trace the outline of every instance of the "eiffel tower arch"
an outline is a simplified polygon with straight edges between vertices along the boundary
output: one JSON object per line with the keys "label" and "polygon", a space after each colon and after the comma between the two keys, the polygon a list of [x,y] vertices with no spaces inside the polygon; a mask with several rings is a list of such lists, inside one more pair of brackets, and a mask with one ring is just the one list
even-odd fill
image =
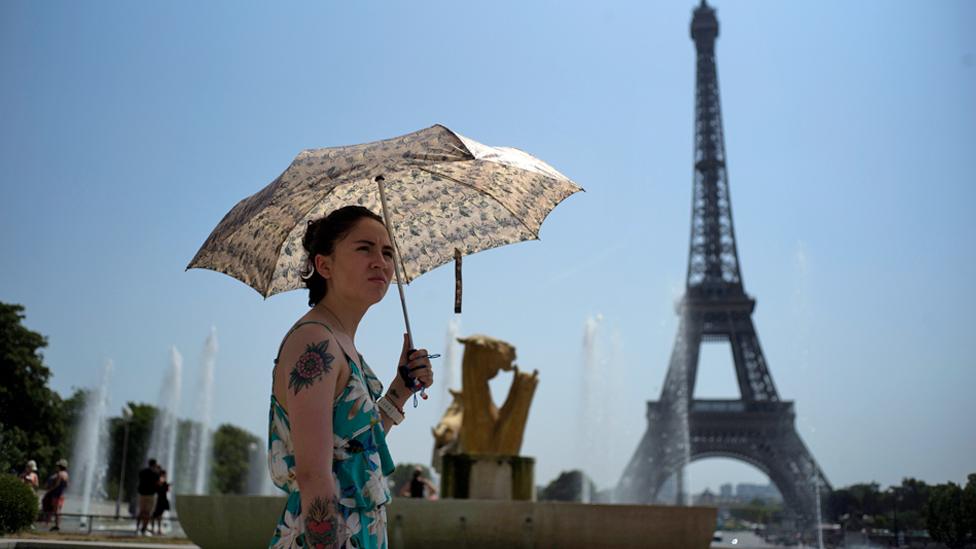
{"label": "eiffel tower arch", "polygon": [[[793,519],[808,527],[816,520],[819,493],[830,490],[829,482],[796,431],[794,403],[779,399],[751,317],[757,302],[744,291],[733,226],[714,48],[719,28],[714,9],[703,1],[694,11],[690,32],[697,52],[694,183],[693,188],[691,236],[685,294],[676,308],[681,320],[660,399],[646,403],[648,427],[617,486],[617,499],[623,502],[650,503],[659,501],[665,481],[677,479],[679,503],[683,495],[683,468],[693,461],[720,456],[748,463],[765,473],[783,496],[785,508]],[[700,348],[704,342],[729,342],[741,398],[737,399],[693,399]]]}

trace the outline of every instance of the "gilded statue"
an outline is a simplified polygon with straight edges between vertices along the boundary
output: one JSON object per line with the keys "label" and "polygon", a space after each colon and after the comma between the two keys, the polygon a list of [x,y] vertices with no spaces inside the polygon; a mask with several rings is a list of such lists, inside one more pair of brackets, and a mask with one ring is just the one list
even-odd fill
{"label": "gilded statue", "polygon": [[[458,339],[464,346],[462,365],[462,391],[451,390],[453,400],[440,422],[433,430],[435,440],[434,457],[435,466],[439,465],[441,455],[452,453],[503,455],[519,455],[530,406],[538,381],[538,369],[530,374],[522,371],[513,363],[516,357],[515,348],[506,342],[481,335]],[[501,371],[514,372],[513,380],[504,403],[498,409],[491,396],[489,383]]]}

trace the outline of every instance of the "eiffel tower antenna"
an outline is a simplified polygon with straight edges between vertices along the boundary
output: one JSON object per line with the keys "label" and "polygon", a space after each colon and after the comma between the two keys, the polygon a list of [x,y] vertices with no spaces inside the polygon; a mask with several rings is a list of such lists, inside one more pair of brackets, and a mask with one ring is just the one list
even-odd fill
{"label": "eiffel tower antenna", "polygon": [[[733,222],[714,44],[720,32],[715,10],[703,0],[693,12],[690,33],[696,49],[695,129],[691,229],[685,293],[678,306],[680,324],[659,401],[647,402],[648,427],[617,486],[617,498],[625,502],[648,503],[659,502],[665,481],[676,478],[681,499],[684,467],[697,459],[724,457],[746,462],[765,473],[783,496],[786,508],[798,523],[810,528],[815,520],[819,490],[830,490],[828,481],[795,430],[793,402],[781,400],[772,379],[751,317],[756,303],[744,290]],[[704,400],[693,398],[700,348],[703,342],[729,342],[740,393],[740,399]]]}

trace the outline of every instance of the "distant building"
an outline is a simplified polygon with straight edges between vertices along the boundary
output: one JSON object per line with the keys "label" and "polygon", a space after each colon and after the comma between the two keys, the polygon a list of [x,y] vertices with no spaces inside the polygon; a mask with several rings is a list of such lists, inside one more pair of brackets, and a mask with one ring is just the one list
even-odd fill
{"label": "distant building", "polygon": [[713,493],[706,487],[702,493],[697,495],[693,498],[696,505],[713,505],[717,503],[717,499],[714,493]]}
{"label": "distant building", "polygon": [[744,502],[748,502],[757,499],[767,501],[782,502],[782,496],[773,484],[762,485],[749,483],[738,483],[736,487],[735,499]]}
{"label": "distant building", "polygon": [[725,500],[730,500],[734,497],[733,486],[731,483],[725,483],[720,486],[720,490],[719,495],[720,499]]}

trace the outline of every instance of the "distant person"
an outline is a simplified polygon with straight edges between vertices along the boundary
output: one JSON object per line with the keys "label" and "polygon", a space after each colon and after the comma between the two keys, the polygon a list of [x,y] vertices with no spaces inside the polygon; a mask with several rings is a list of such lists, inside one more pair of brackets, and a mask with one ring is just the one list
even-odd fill
{"label": "distant person", "polygon": [[136,528],[137,533],[149,536],[153,535],[148,530],[153,512],[155,508],[156,502],[157,492],[160,480],[160,468],[155,459],[149,459],[147,467],[139,471],[138,476],[138,484],[137,488],[138,496],[138,512]]}
{"label": "distant person", "polygon": [[152,516],[153,522],[155,526],[156,533],[162,535],[162,518],[165,512],[170,510],[170,503],[168,499],[168,492],[170,489],[170,485],[167,481],[167,474],[165,470],[159,469],[159,482],[157,488],[155,506]]}
{"label": "distant person", "polygon": [[29,460],[26,465],[24,471],[20,476],[21,480],[35,490],[39,489],[39,477],[37,473],[37,463],[33,460]]}
{"label": "distant person", "polygon": [[428,498],[432,499],[437,495],[437,490],[434,484],[430,480],[423,476],[423,471],[421,467],[416,467],[409,482],[405,483],[400,493],[401,496],[408,496],[412,498]]}
{"label": "distant person", "polygon": [[62,458],[56,464],[58,470],[47,479],[45,487],[47,491],[42,499],[42,522],[46,523],[50,521],[50,517],[53,513],[55,520],[55,524],[49,531],[59,531],[61,513],[64,503],[64,494],[68,486],[69,478],[67,460]]}

